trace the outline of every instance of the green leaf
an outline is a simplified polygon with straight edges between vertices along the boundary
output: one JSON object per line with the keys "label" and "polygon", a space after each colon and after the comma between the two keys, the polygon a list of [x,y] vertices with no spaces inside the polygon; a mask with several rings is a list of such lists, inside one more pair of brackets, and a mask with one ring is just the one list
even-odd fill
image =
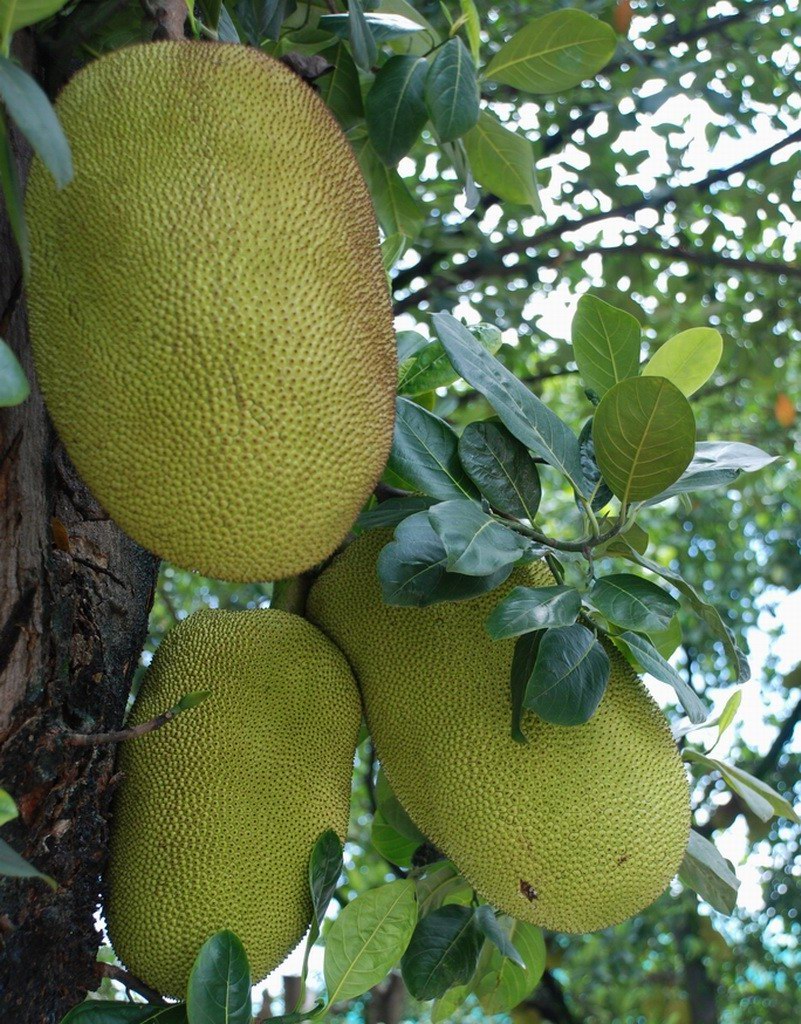
{"label": "green leaf", "polygon": [[187,1020],[185,1004],[166,1006],[135,1004],[104,1000],[87,1000],[69,1011],[61,1020],[61,1024],[184,1024]]}
{"label": "green leaf", "polygon": [[[403,358],[399,352],[399,394],[410,397],[419,396],[441,387],[446,387],[459,378],[450,361],[441,342],[436,340],[427,343],[407,358]],[[480,324],[473,328],[471,333],[487,351],[493,354],[500,348],[502,337],[499,329],[489,324]]]}
{"label": "green leaf", "polygon": [[685,749],[682,756],[688,762],[700,764],[709,769],[718,772],[733,792],[737,794],[751,811],[764,822],[775,816],[781,816],[795,823],[801,823],[801,820],[790,802],[761,780],[740,768],[722,760],[712,758],[694,749]]}
{"label": "green leaf", "polygon": [[492,422],[484,421],[467,424],[458,442],[459,457],[465,470],[484,496],[494,508],[509,515],[531,521],[535,519],[541,499],[541,487],[537,468],[526,447],[503,426]]}
{"label": "green leaf", "polygon": [[312,931],[317,926],[318,934],[328,907],[335,893],[338,881],[343,869],[343,853],[342,844],[335,831],[328,829],[321,834],[314,846],[309,865],[309,881],[313,911]]}
{"label": "green leaf", "polygon": [[486,69],[486,77],[529,93],[542,94],[566,91],[596,74],[610,59],[616,48],[616,36],[610,26],[578,10],[568,10],[555,12],[531,21],[516,33],[494,56]]}
{"label": "green leaf", "polygon": [[659,348],[641,370],[643,375],[662,377],[672,382],[685,396],[689,397],[708,381],[716,369],[722,355],[723,341],[720,333],[715,328],[691,328],[672,337]]}
{"label": "green leaf", "polygon": [[392,790],[382,768],[377,775],[375,790],[375,797],[378,809],[387,821],[399,834],[415,841],[418,845],[427,841],[426,837],[418,828],[411,819]]}
{"label": "green leaf", "polygon": [[259,47],[268,39],[277,40],[286,14],[287,0],[238,0],[235,8],[235,12],[248,41],[253,45]]}
{"label": "green leaf", "polygon": [[449,904],[434,911],[419,921],[401,963],[403,979],[412,996],[419,1000],[440,998],[450,986],[467,983],[473,974],[484,937],[476,925],[473,908]]}
{"label": "green leaf", "polygon": [[175,706],[175,711],[180,712],[195,708],[201,704],[211,696],[211,691],[194,691],[183,696]]}
{"label": "green leaf", "polygon": [[517,439],[564,474],[579,493],[585,493],[586,484],[582,473],[577,439],[568,426],[493,356],[485,351],[456,319],[446,313],[436,313],[433,318],[435,328],[456,371],[489,401],[502,422]]}
{"label": "green leaf", "polygon": [[[424,26],[398,14],[379,12],[369,12],[362,15],[376,43],[381,43],[400,38],[422,31]],[[343,38],[348,38],[350,31],[350,15],[347,13],[322,15],[319,21],[319,27]]]}
{"label": "green leaf", "polygon": [[223,930],[212,935],[202,946],[191,970],[187,986],[187,1016],[189,1024],[251,1024],[252,1013],[250,968],[245,950],[239,938],[231,931]]}
{"label": "green leaf", "polygon": [[458,1013],[472,991],[472,979],[467,985],[453,986],[446,991],[443,996],[433,1002],[430,1011],[431,1024],[451,1024],[455,1021],[464,1021],[464,1014]]}
{"label": "green leaf", "polygon": [[448,40],[437,52],[428,71],[425,86],[425,104],[433,126],[442,142],[452,141],[466,133],[477,123],[479,116],[479,93],[474,61],[464,45],[457,36]]}
{"label": "green leaf", "polygon": [[4,340],[0,339],[0,407],[8,407],[18,405],[26,399],[30,392],[30,386],[26,376],[16,356]]}
{"label": "green leaf", "polygon": [[521,968],[525,968],[525,962],[512,943],[507,933],[497,919],[494,909],[488,905],[484,904],[475,909],[475,921],[480,932],[496,947],[503,957],[510,960]]}
{"label": "green leaf", "polygon": [[325,948],[324,973],[329,1005],[346,1001],[362,994],[381,981],[406,951],[417,921],[417,909],[415,885],[410,878],[393,882],[363,893],[347,904],[335,920],[328,934]]}
{"label": "green leaf", "polygon": [[222,0],[201,0],[200,5],[203,23],[210,28],[216,30],[218,26],[222,7]]}
{"label": "green leaf", "polygon": [[411,495],[410,496],[391,498],[362,513],[355,524],[362,529],[382,528],[397,525],[409,516],[421,511],[426,511],[436,500],[430,498]]}
{"label": "green leaf", "polygon": [[51,877],[40,872],[24,859],[4,840],[0,839],[0,875],[21,878],[37,878],[45,882],[53,889],[59,888],[57,882]]}
{"label": "green leaf", "polygon": [[[603,479],[597,463],[592,435],[592,429],[593,417],[586,421],[579,434],[578,440],[581,466],[587,485],[588,492],[591,496],[591,507],[594,512],[599,512],[612,500],[613,494]],[[577,504],[581,507],[581,503],[577,500]]]}
{"label": "green leaf", "polygon": [[415,238],[420,232],[426,219],[422,208],[397,171],[386,166],[377,155],[363,129],[358,129],[348,135],[368,186],[380,226],[387,236],[399,233],[409,238]]}
{"label": "green leaf", "polygon": [[543,975],[546,963],[546,950],[541,930],[532,924],[514,920],[508,917],[500,917],[498,923],[526,964],[523,969],[509,959],[504,957],[498,949],[488,945],[482,954],[477,973],[481,976],[475,990],[483,1009],[488,1016],[508,1013],[521,1003],[532,991]]}
{"label": "green leaf", "polygon": [[4,789],[0,788],[0,826],[18,817],[18,810],[15,802],[8,792]]}
{"label": "green leaf", "polygon": [[419,915],[421,919],[440,907],[448,901],[463,904],[469,903],[472,896],[472,889],[461,875],[453,863],[449,861],[439,861],[427,868],[425,874],[416,880]]}
{"label": "green leaf", "polygon": [[478,498],[478,493],[472,482],[465,473],[458,456],[458,436],[446,422],[410,400],[401,397],[397,399],[397,413],[389,465],[393,471],[425,494],[444,500],[455,498]]}
{"label": "green leaf", "polygon": [[477,9],[474,0],[460,0],[460,6],[461,14],[465,21],[464,26],[470,47],[471,55],[475,64],[479,63],[481,42],[480,35],[480,23]]}
{"label": "green leaf", "polygon": [[68,0],[0,0],[0,37],[5,40],[10,39],[11,35],[18,30],[45,20],[63,8]]}
{"label": "green leaf", "polygon": [[524,538],[482,511],[480,507],[468,499],[456,499],[433,506],[429,511],[429,518],[446,551],[446,570],[470,576],[488,576],[517,561],[529,545]]}
{"label": "green leaf", "polygon": [[611,305],[591,294],[586,294],[579,299],[572,325],[572,343],[577,364],[584,384],[600,397],[620,381],[637,376],[639,367],[641,336],[640,323],[628,313]]}
{"label": "green leaf", "polygon": [[369,72],[377,60],[378,54],[377,43],[370,23],[365,16],[361,0],[349,0],[349,10],[346,16],[348,37],[352,56],[357,67],[365,72]]}
{"label": "green leaf", "polygon": [[463,140],[472,172],[475,178],[483,187],[503,201],[530,206],[537,210],[540,206],[534,170],[534,153],[530,142],[522,132],[512,132],[501,124],[496,117],[486,111],[482,111],[475,126],[463,136]]}
{"label": "green leaf", "polygon": [[324,55],[333,66],[331,71],[317,79],[315,83],[321,97],[335,115],[342,126],[347,129],[363,116],[363,101],[357,68],[344,43],[340,43],[330,50],[324,51]]}
{"label": "green leaf", "polygon": [[28,277],[30,265],[30,250],[28,233],[24,213],[21,185],[14,155],[10,145],[5,117],[0,110],[0,183],[5,201],[5,209],[20,253],[24,277]]}
{"label": "green leaf", "polygon": [[742,689],[737,689],[729,696],[717,722],[718,734],[715,745],[717,744],[734,721],[738,713],[742,699]]}
{"label": "green leaf", "polygon": [[680,478],[664,491],[648,501],[649,505],[656,504],[680,493],[729,485],[742,473],[754,472],[778,461],[780,457],[771,455],[754,446],[739,442],[713,441],[711,442],[697,442],[692,460]]}
{"label": "green leaf", "polygon": [[679,672],[660,654],[649,640],[632,632],[628,631],[612,639],[618,644],[622,641],[631,652],[643,669],[657,679],[673,687],[680,702],[692,723],[698,724],[706,720],[709,713],[705,704]]}
{"label": "green leaf", "polygon": [[422,841],[403,834],[388,821],[379,809],[374,813],[371,828],[371,842],[376,851],[391,864],[401,867],[410,867],[415,853]]}
{"label": "green leaf", "polygon": [[734,871],[733,865],[720,854],[711,842],[694,830],[691,830],[687,850],[678,874],[681,882],[694,891],[717,911],[727,915],[732,914],[736,906],[737,894],[740,883]]}
{"label": "green leaf", "polygon": [[542,587],[533,588],[520,586],[514,588],[496,607],[487,619],[485,625],[488,633],[494,640],[510,638],[535,630],[573,625],[581,609],[581,596],[577,590],[564,586]]}
{"label": "green leaf", "polygon": [[0,96],[9,114],[52,175],[58,187],[63,188],[73,179],[73,169],[70,147],[53,107],[43,90],[30,75],[10,59],[0,55]]}
{"label": "green leaf", "polygon": [[387,166],[394,167],[408,152],[420,134],[428,118],[424,96],[428,65],[424,59],[411,55],[398,55],[390,58],[379,70],[365,100],[365,118],[372,145],[379,157]]}
{"label": "green leaf", "polygon": [[429,339],[417,331],[409,330],[397,332],[397,350],[398,360],[400,365],[429,345]]}
{"label": "green leaf", "polygon": [[522,719],[527,688],[533,673],[541,640],[545,634],[544,629],[522,634],[516,642],[513,654],[510,676],[511,704],[511,737],[516,743],[525,744],[529,741],[522,729]]}
{"label": "green leaf", "polygon": [[239,43],[241,42],[240,36],[225,3],[220,4],[219,20],[217,26],[218,38],[220,42]]}
{"label": "green leaf", "polygon": [[[674,616],[666,629],[657,631],[653,630],[648,632],[648,638],[663,659],[669,659],[682,641],[683,636],[679,616]],[[644,555],[644,549],[638,552]]]}
{"label": "green leaf", "polygon": [[396,233],[385,238],[381,244],[382,262],[385,272],[390,273],[397,262],[402,256],[405,251],[408,241],[404,235],[400,233]]}
{"label": "green leaf", "polygon": [[640,377],[624,380],[614,386],[605,394],[595,412],[593,423],[593,436],[596,458],[603,477],[615,495],[625,504],[654,497],[677,480],[691,461],[695,446],[695,420],[688,401],[673,384],[661,377]]}
{"label": "green leaf", "polygon": [[627,629],[646,632],[666,628],[679,608],[678,602],[659,586],[642,577],[627,573],[617,573],[598,579],[589,591],[589,601],[612,622]]}
{"label": "green leaf", "polygon": [[556,629],[550,627],[542,636],[537,653],[536,662],[525,692],[524,706],[539,715],[543,720],[552,724],[569,726],[583,724],[591,718],[603,697],[610,671],[608,655],[591,631],[582,625],[576,624]]}

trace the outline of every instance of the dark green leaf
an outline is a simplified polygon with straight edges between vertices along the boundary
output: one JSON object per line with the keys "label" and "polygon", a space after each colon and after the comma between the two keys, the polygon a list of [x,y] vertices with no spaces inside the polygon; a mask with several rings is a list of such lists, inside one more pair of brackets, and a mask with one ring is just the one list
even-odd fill
{"label": "dark green leaf", "polygon": [[189,1024],[251,1024],[252,1013],[250,968],[245,950],[239,938],[228,929],[214,934],[205,942],[197,956],[191,971],[187,987],[187,1015]]}
{"label": "dark green leaf", "polygon": [[403,836],[415,841],[418,845],[426,841],[426,837],[416,826],[400,803],[391,788],[387,780],[383,769],[379,769],[375,787],[375,797],[378,808],[387,822]]}
{"label": "dark green leaf", "polygon": [[686,886],[694,891],[717,911],[727,915],[732,914],[736,906],[737,894],[740,883],[733,869],[733,865],[720,854],[711,842],[694,830],[691,830],[688,847],[679,872],[679,879]]}
{"label": "dark green leaf", "polygon": [[61,1024],[183,1024],[187,1021],[185,1004],[169,1006],[145,1005],[103,1000],[88,1000],[75,1007],[62,1019]]}
{"label": "dark green leaf", "polygon": [[476,925],[472,907],[449,905],[434,911],[419,921],[401,963],[402,976],[413,998],[420,1000],[440,998],[450,986],[466,983],[473,974],[484,937]]}
{"label": "dark green leaf", "polygon": [[335,115],[342,126],[347,129],[363,115],[363,104],[358,72],[355,63],[343,42],[323,53],[333,66],[331,71],[320,77],[315,83],[322,98]]}
{"label": "dark green leaf", "polygon": [[643,669],[657,679],[673,687],[682,706],[693,723],[698,724],[706,720],[709,713],[704,703],[689,684],[681,675],[656,649],[649,639],[640,636],[633,632],[628,631],[612,639],[618,644],[622,641],[634,656]]}
{"label": "dark green leaf", "polygon": [[520,586],[513,589],[496,607],[485,622],[487,632],[495,640],[513,637],[535,630],[571,625],[575,622],[581,609],[581,596],[577,590],[564,586],[542,587],[533,588]]}
{"label": "dark green leaf", "polygon": [[5,209],[20,252],[24,275],[27,279],[30,266],[30,251],[27,227],[24,215],[22,192],[14,155],[9,142],[7,125],[3,114],[0,110],[0,181],[5,201]]}
{"label": "dark green leaf", "polygon": [[429,518],[445,549],[447,571],[472,576],[488,576],[517,561],[529,545],[523,537],[483,512],[476,503],[467,499],[455,499],[433,506],[429,511]]}
{"label": "dark green leaf", "polygon": [[771,455],[754,446],[739,442],[713,441],[711,442],[697,442],[692,460],[680,478],[664,491],[649,500],[646,504],[653,505],[679,493],[729,485],[742,473],[754,472],[778,461],[780,457]]}
{"label": "dark green leaf", "polygon": [[389,465],[392,470],[423,493],[444,500],[452,498],[478,498],[478,492],[464,471],[458,456],[458,436],[447,423],[408,399],[398,398],[396,419]]}
{"label": "dark green leaf", "polygon": [[21,878],[36,878],[45,882],[53,889],[57,889],[57,883],[53,878],[40,872],[24,859],[7,843],[0,838],[0,875]]}
{"label": "dark green leaf", "polygon": [[410,878],[390,883],[363,893],[347,904],[335,920],[327,936],[325,951],[324,972],[329,1004],[344,1002],[362,994],[381,981],[404,954],[415,927],[417,916],[415,884]]}
{"label": "dark green leaf", "polygon": [[73,178],[73,168],[69,144],[49,99],[35,80],[25,71],[11,60],[0,55],[0,96],[8,113],[28,140],[36,153],[50,172],[59,188],[64,188]]}
{"label": "dark green leaf", "polygon": [[390,822],[386,818],[380,809],[374,813],[370,833],[371,842],[376,851],[391,864],[401,867],[410,867],[415,853],[421,844],[421,840],[411,838],[401,832]]}
{"label": "dark green leaf", "polygon": [[253,45],[258,47],[267,39],[278,39],[283,22],[287,14],[288,0],[238,0],[235,8],[235,12],[248,41]]}
{"label": "dark green leaf", "polygon": [[586,485],[581,468],[577,438],[562,420],[543,403],[497,359],[485,351],[456,319],[446,313],[436,313],[433,318],[435,328],[457,372],[489,401],[503,423],[518,440],[563,473],[579,493],[586,494]]}
{"label": "dark green leaf", "polygon": [[200,7],[204,24],[215,31],[218,27],[222,6],[222,0],[200,0]]}
{"label": "dark green leaf", "polygon": [[461,136],[475,125],[479,116],[479,92],[474,62],[464,45],[458,37],[452,37],[439,49],[428,71],[425,87],[425,103],[433,126],[442,141],[451,141]]}
{"label": "dark green leaf", "polygon": [[621,381],[607,392],[596,410],[593,422],[593,437],[597,462],[605,480],[615,495],[624,503],[646,500],[661,492],[680,477],[692,459],[695,445],[695,420],[688,401],[677,388],[662,377],[638,377]]}
{"label": "dark green leaf", "polygon": [[603,479],[597,464],[592,433],[592,417],[583,426],[578,439],[581,465],[591,498],[591,507],[593,511],[597,512],[604,508],[613,498],[613,494]]}
{"label": "dark green leaf", "polygon": [[525,962],[509,938],[508,934],[499,922],[493,908],[485,904],[476,908],[475,915],[476,924],[480,932],[495,945],[503,957],[510,960],[521,968],[525,968]]}
{"label": "dark green leaf", "polygon": [[367,182],[375,208],[377,218],[382,229],[388,235],[399,233],[409,238],[415,238],[422,228],[425,217],[424,211],[397,171],[386,166],[379,158],[362,127],[348,134],[363,174]]}
{"label": "dark green leaf", "polygon": [[482,111],[475,126],[465,134],[463,140],[472,172],[479,184],[504,201],[530,206],[537,210],[540,206],[534,170],[534,153],[530,142],[522,132],[512,132],[501,124],[496,117],[486,111]]}
{"label": "dark green leaf", "polygon": [[[437,388],[447,386],[458,379],[458,374],[454,369],[440,341],[430,341],[409,357],[402,357],[399,350],[399,379],[398,392],[402,395],[412,397],[427,393]],[[502,338],[500,330],[492,325],[481,325],[473,328],[471,332],[485,349],[493,354],[500,348]]]}
{"label": "dark green leaf", "polygon": [[614,385],[625,379],[637,376],[640,356],[641,328],[637,320],[627,312],[616,308],[591,294],[585,294],[579,300],[572,326],[572,341],[575,357],[585,386],[602,396]]}
{"label": "dark green leaf", "polygon": [[466,904],[471,901],[472,889],[451,861],[440,861],[426,868],[425,874],[416,880],[420,919],[423,918],[433,911],[444,905],[446,901]]}
{"label": "dark green leaf", "polygon": [[16,356],[4,340],[0,339],[0,407],[7,407],[17,405],[24,401],[30,393],[30,387],[26,376]]}
{"label": "dark green leaf", "polygon": [[237,43],[241,42],[237,29],[224,2],[220,7],[218,26],[217,25],[218,38],[220,42]]}
{"label": "dark green leaf", "polygon": [[[363,15],[365,22],[369,26],[372,36],[376,43],[382,43],[422,31],[423,26],[401,15],[379,12],[369,12]],[[322,16],[319,21],[320,28],[343,38],[348,38],[350,34],[350,14],[327,14]]]}
{"label": "dark green leaf", "polygon": [[516,33],[494,56],[485,72],[488,78],[530,93],[543,94],[565,91],[597,73],[610,59],[616,48],[616,36],[610,26],[581,11],[569,9],[555,12],[531,21]]}
{"label": "dark green leaf", "polygon": [[0,5],[0,23],[4,31],[8,33],[7,38],[10,42],[10,36],[18,30],[45,20],[53,15],[66,6],[67,0],[1,0]]}
{"label": "dark green leaf", "polygon": [[399,381],[401,376],[401,371],[404,363],[428,346],[430,342],[425,336],[416,331],[410,330],[406,330],[397,332],[397,354],[399,365]]}
{"label": "dark green leaf", "polygon": [[464,469],[492,506],[502,512],[523,519],[534,520],[541,500],[541,487],[537,468],[526,447],[503,426],[495,423],[485,421],[468,424],[460,437],[458,445],[459,456]]}
{"label": "dark green leaf", "polygon": [[424,95],[428,64],[421,58],[410,55],[398,55],[391,58],[381,67],[365,100],[365,116],[369,134],[374,150],[387,166],[394,167],[408,152],[420,134],[427,118]]}
{"label": "dark green leaf", "polygon": [[591,718],[603,697],[610,671],[608,655],[591,631],[582,625],[576,624],[561,628],[546,630],[540,642],[534,669],[529,680],[524,699],[524,706],[552,724],[569,726],[582,724]]}
{"label": "dark green leaf", "polygon": [[501,917],[497,921],[525,962],[525,969],[521,968],[501,954],[495,947],[487,945],[481,955],[477,971],[479,979],[474,989],[484,1011],[490,1016],[509,1013],[529,995],[540,980],[545,970],[546,951],[542,933],[536,926],[507,917]]}
{"label": "dark green leaf", "polygon": [[343,869],[343,854],[341,841],[333,830],[329,829],[321,834],[313,849],[309,866],[309,880],[313,911],[313,929],[315,922],[319,931],[329,904],[336,890],[338,881]]}
{"label": "dark green leaf", "polygon": [[426,511],[436,500],[431,498],[409,495],[411,496],[391,498],[362,513],[359,517],[356,525],[363,529],[368,529],[395,526],[409,516],[421,511]]}
{"label": "dark green leaf", "polygon": [[514,741],[524,745],[528,740],[522,729],[522,720],[526,691],[533,672],[541,639],[544,635],[544,631],[538,630],[521,635],[516,642],[513,654],[510,677],[511,701],[512,714],[511,719],[511,736]]}
{"label": "dark green leaf", "polygon": [[347,14],[347,32],[352,56],[357,67],[365,72],[369,72],[376,62],[378,55],[378,48],[372,28],[365,15],[361,0],[349,0],[349,10]]}
{"label": "dark green leaf", "polygon": [[612,622],[627,629],[646,632],[667,628],[678,608],[678,602],[659,586],[642,577],[627,573],[610,574],[597,580],[589,592],[589,598],[592,604]]}

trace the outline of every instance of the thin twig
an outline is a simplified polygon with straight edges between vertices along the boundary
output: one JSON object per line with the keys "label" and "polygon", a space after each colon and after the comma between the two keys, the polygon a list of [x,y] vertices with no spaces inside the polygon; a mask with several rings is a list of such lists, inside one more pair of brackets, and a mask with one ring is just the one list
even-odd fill
{"label": "thin twig", "polygon": [[114,744],[138,737],[156,730],[176,718],[182,709],[174,707],[150,720],[129,728],[112,732],[91,734],[71,733],[61,734],[61,738],[69,745],[82,747],[109,744]]}
{"label": "thin twig", "polygon": [[97,970],[100,975],[122,984],[125,988],[136,992],[145,998],[151,1003],[162,1006],[170,1005],[160,994],[136,977],[117,965],[104,963],[97,963]]}

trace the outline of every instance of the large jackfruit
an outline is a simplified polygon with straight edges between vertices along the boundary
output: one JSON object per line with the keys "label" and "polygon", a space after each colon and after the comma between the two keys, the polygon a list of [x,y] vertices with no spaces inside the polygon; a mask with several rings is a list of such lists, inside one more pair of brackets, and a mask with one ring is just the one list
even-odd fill
{"label": "large jackfruit", "polygon": [[131,46],[104,56],[76,74],[57,99],[58,113],[72,148],[76,176],[61,192],[38,160],[33,166],[26,203],[32,254],[29,302],[36,370],[52,417],[77,469],[113,518],[139,543],[183,567],[238,582],[280,578],[303,571],[328,556],[342,539],[381,472],[391,443],[396,375],[391,308],[371,200],[348,142],[318,95],[281,63],[245,46],[184,41]]}
{"label": "large jackfruit", "polygon": [[360,537],[315,581],[306,612],[346,653],[360,684],[367,721],[390,786],[414,821],[490,903],[518,919],[565,932],[589,932],[622,921],[649,905],[666,887],[681,863],[689,835],[690,811],[687,779],[667,722],[631,668],[615,650],[608,648],[612,669],[608,688],[595,716],[581,727],[552,726],[527,711],[522,722],[530,743],[521,745],[512,741],[509,679],[514,640],[492,641],[483,627],[490,610],[514,585],[546,585],[554,581],[542,563],[516,570],[505,586],[477,599],[419,609],[384,605],[376,573],[377,555],[390,534],[375,530]]}
{"label": "large jackfruit", "polygon": [[124,778],[115,799],[105,910],[111,941],[120,959],[138,976],[164,994],[183,997],[192,962],[203,942],[215,931],[228,928],[237,933],[246,947],[255,982],[274,969],[301,939],[312,917],[307,862],[319,834],[332,828],[344,839],[347,828],[352,767],[361,711],[356,684],[344,657],[320,631],[301,617],[277,610],[197,612],[175,627],[160,645],[132,710],[131,723],[145,722],[176,703],[187,692],[209,690],[209,699],[156,731],[123,743],[118,760]]}

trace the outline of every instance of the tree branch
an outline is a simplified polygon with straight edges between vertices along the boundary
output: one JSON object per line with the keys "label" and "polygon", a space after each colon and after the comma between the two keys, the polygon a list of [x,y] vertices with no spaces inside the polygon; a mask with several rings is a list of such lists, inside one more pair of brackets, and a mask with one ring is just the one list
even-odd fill
{"label": "tree branch", "polygon": [[97,971],[99,975],[106,977],[121,984],[127,989],[134,991],[146,998],[149,1003],[161,1006],[170,1005],[158,993],[136,977],[117,965],[98,962]]}

